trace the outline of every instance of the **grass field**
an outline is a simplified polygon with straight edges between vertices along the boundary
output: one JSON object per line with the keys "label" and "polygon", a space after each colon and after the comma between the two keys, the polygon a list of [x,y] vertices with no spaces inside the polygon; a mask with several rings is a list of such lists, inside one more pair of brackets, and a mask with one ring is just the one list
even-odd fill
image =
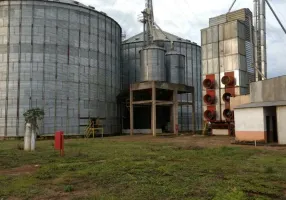
{"label": "grass field", "polygon": [[[163,199],[207,199],[222,200],[265,199],[286,199],[286,150],[272,150],[261,148],[252,148],[237,146],[220,146],[215,147],[211,145],[207,148],[202,145],[189,145],[169,142],[172,140],[157,139],[161,142],[145,140],[124,140],[115,138],[86,140],[82,139],[65,141],[65,155],[62,159],[58,153],[53,150],[53,141],[37,141],[37,152],[25,152],[17,148],[20,141],[1,141],[0,148],[0,199],[55,199],[59,200],[66,199],[125,199],[129,200],[150,199],[158,200]],[[187,137],[181,141],[192,140],[193,139]]]}

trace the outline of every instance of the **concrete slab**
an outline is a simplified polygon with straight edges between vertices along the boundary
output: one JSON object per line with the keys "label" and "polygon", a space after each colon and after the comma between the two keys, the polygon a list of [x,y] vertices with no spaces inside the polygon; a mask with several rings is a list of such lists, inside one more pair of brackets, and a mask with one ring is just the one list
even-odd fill
{"label": "concrete slab", "polygon": [[262,81],[258,81],[260,82],[251,83],[250,86],[250,101],[253,102],[261,102],[263,101],[262,92]]}
{"label": "concrete slab", "polygon": [[271,79],[273,80],[262,81],[262,97],[263,101],[275,101],[275,95],[276,91],[275,87],[279,87],[274,84],[275,80],[274,82],[275,79]]}
{"label": "concrete slab", "polygon": [[256,82],[250,84],[250,90],[251,102],[259,102],[266,101],[264,102],[277,101],[285,101],[286,99],[286,93],[281,91],[286,91],[286,76],[280,76],[282,77],[278,77],[262,81]]}
{"label": "concrete slab", "polygon": [[285,121],[286,115],[286,106],[281,106],[276,108],[278,109],[276,110],[277,114],[277,121],[278,137],[278,143],[281,144],[286,144],[286,125]]}
{"label": "concrete slab", "polygon": [[286,76],[282,76],[284,77],[280,77],[273,79],[273,80],[275,87],[273,88],[274,92],[274,94],[275,100],[279,101],[286,100],[286,92],[284,92],[286,89]]}

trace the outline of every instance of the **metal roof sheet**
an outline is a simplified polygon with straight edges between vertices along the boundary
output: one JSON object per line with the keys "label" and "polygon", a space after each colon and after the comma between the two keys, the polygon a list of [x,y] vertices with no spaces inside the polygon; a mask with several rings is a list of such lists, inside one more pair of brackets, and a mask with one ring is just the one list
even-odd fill
{"label": "metal roof sheet", "polygon": [[235,109],[253,108],[262,107],[280,106],[286,106],[286,101],[273,101],[271,102],[258,102],[246,104],[243,104],[234,108]]}
{"label": "metal roof sheet", "polygon": [[[92,6],[86,5],[80,2],[80,0],[33,0],[36,1],[44,1],[49,2],[62,3],[69,4],[77,6],[79,6],[87,8],[95,10],[94,9],[94,7]],[[99,10],[98,12],[100,12]]]}
{"label": "metal roof sheet", "polygon": [[[180,42],[184,42],[196,44],[196,43],[189,41],[191,40],[184,39],[180,37],[164,31],[163,30],[164,34],[158,29],[154,29],[154,41],[169,41],[169,39],[170,39],[175,42],[175,41]],[[127,43],[140,42],[144,41],[144,33],[142,32],[138,34],[134,36],[133,36],[128,39],[124,41],[123,42],[123,43]],[[167,35],[168,37],[168,38],[166,37]]]}

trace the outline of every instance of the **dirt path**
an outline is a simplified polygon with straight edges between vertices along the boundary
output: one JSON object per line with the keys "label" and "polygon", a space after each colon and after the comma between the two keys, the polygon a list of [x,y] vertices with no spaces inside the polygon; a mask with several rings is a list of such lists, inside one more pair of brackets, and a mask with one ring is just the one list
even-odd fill
{"label": "dirt path", "polygon": [[0,171],[0,175],[16,175],[31,174],[35,172],[39,167],[38,165],[26,165],[19,167],[10,169],[2,170]]}
{"label": "dirt path", "polygon": [[253,145],[236,145],[231,143],[234,142],[234,137],[224,136],[197,136],[199,135],[191,136],[190,135],[186,136],[183,135],[178,137],[168,136],[162,136],[154,137],[150,135],[136,135],[134,136],[122,136],[109,138],[107,139],[112,141],[133,142],[148,142],[165,143],[169,143],[174,144],[180,146],[184,148],[193,147],[208,147],[235,146],[239,146],[245,148],[255,148],[260,149],[275,150],[279,150],[286,151],[286,147],[284,146],[279,147],[277,146],[259,146],[255,147],[253,143]]}

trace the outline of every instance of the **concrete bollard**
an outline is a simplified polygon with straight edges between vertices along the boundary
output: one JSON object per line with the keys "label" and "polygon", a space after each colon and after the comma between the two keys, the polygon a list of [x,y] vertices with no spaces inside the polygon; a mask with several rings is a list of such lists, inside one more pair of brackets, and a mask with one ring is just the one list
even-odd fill
{"label": "concrete bollard", "polygon": [[31,149],[31,125],[32,124],[28,123],[27,122],[26,127],[24,139],[24,150],[26,151],[30,151]]}
{"label": "concrete bollard", "polygon": [[31,151],[34,151],[35,150],[36,142],[36,133],[32,128],[31,133]]}

